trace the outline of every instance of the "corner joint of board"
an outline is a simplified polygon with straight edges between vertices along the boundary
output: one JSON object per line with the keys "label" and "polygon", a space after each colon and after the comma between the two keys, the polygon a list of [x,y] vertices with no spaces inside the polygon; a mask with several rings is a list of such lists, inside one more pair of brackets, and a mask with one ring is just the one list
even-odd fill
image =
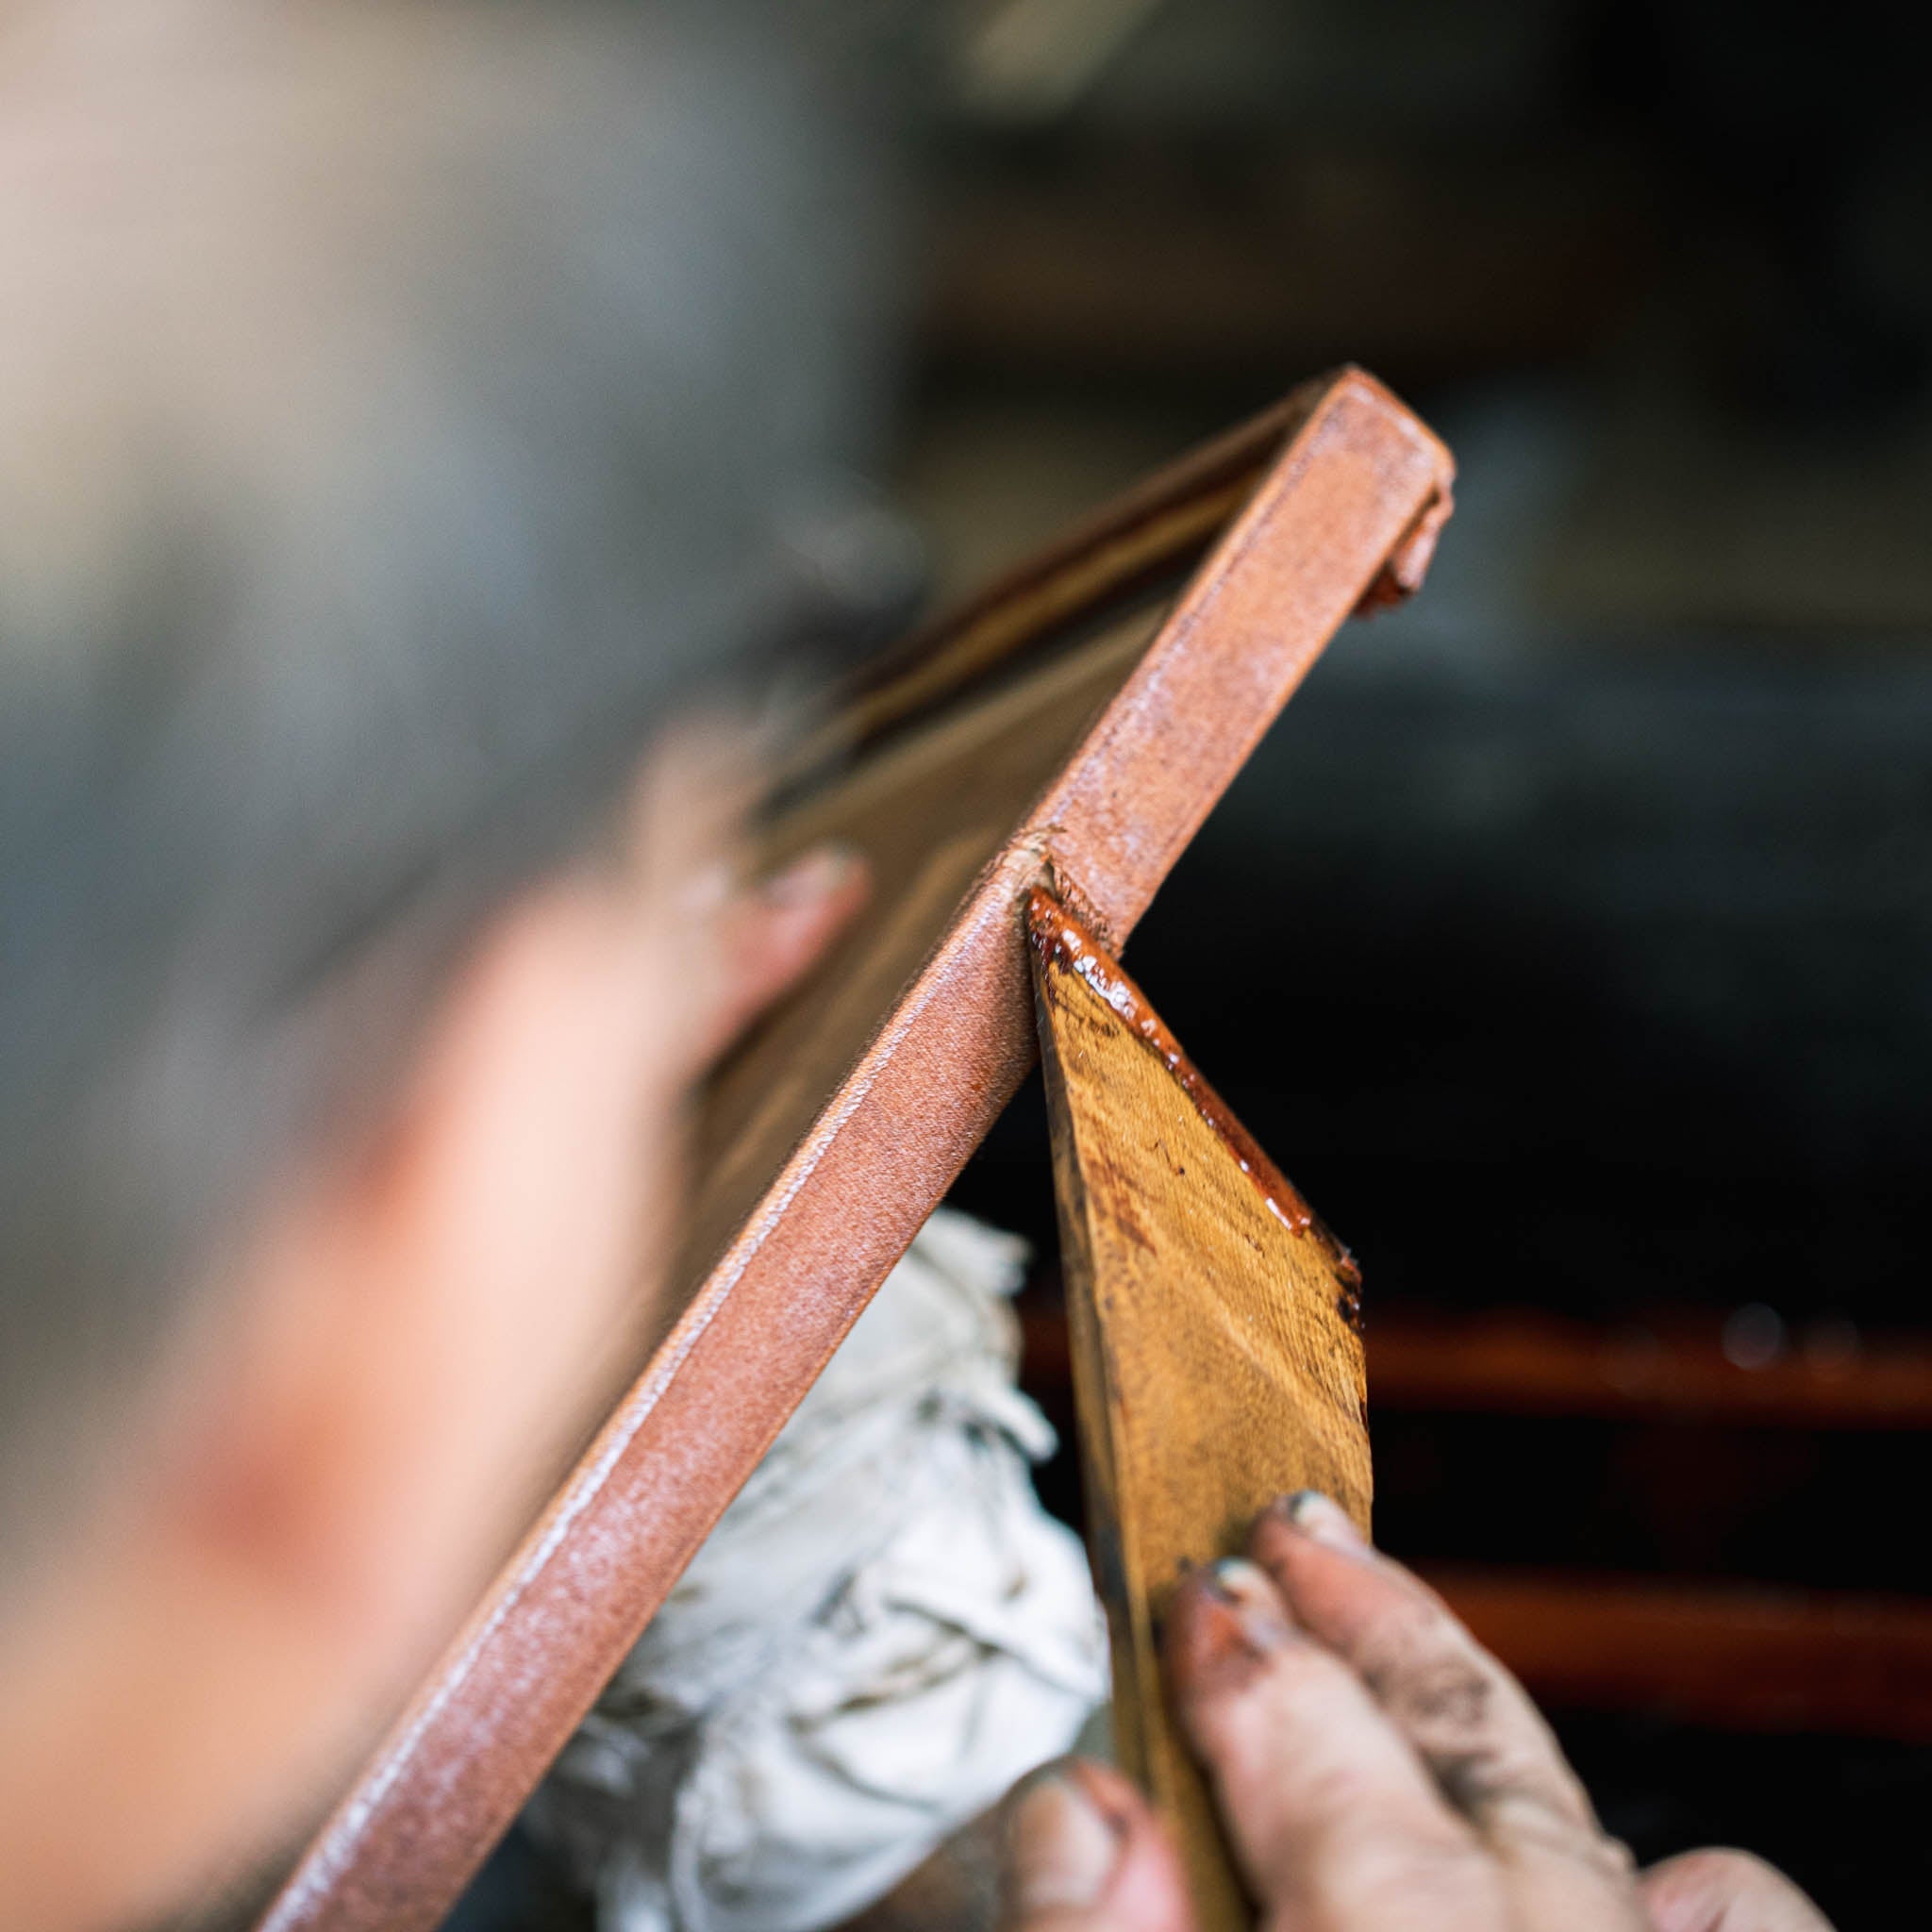
{"label": "corner joint of board", "polygon": [[1025,931],[1033,949],[1046,955],[1064,942],[1070,923],[1111,951],[1118,943],[1112,925],[1064,866],[1049,852],[1042,854],[1039,870],[1021,898],[1020,910]]}

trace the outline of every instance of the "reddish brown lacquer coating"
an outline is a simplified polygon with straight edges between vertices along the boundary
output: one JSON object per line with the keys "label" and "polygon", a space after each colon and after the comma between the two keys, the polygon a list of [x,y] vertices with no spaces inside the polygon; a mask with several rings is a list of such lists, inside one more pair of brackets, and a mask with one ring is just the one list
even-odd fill
{"label": "reddish brown lacquer coating", "polygon": [[1324,1249],[1341,1292],[1337,1309],[1353,1329],[1361,1330],[1360,1272],[1349,1251],[1340,1243],[1204,1077],[1138,987],[1063,903],[1043,888],[1034,887],[1026,897],[1028,937],[1038,952],[1077,974],[1125,1024],[1161,1062],[1253,1185],[1274,1218],[1292,1234],[1308,1236]]}
{"label": "reddish brown lacquer coating", "polygon": [[[1100,936],[1116,946],[1337,626],[1373,590],[1411,579],[1447,499],[1454,467],[1441,444],[1370,376],[1348,369],[1307,388],[1282,415],[1287,439],[1144,651],[1127,662],[1044,784],[1014,796],[975,869],[861,1030],[862,1044],[823,1079],[799,1075],[795,1132],[782,1068],[762,1079],[774,1102],[725,1155],[727,1214],[696,1215],[711,1252],[695,1270],[683,1311],[296,1870],[263,1923],[275,1931],[407,1932],[439,1924],[1030,1066],[1036,1050],[1020,897],[1045,875],[1075,880]],[[1024,580],[1054,627],[1082,608],[1106,608],[1145,559],[1133,540],[1155,504],[1171,520],[1188,494],[1156,481],[1049,554],[1068,593],[1043,596],[1040,571]],[[934,808],[930,842],[937,858],[971,843]],[[1225,494],[1224,464],[1194,470]],[[833,971],[804,997],[839,987]]]}

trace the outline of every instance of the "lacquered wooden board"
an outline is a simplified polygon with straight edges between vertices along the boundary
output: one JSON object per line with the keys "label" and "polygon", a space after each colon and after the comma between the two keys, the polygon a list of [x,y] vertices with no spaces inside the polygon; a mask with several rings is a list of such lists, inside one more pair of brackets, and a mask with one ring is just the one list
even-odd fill
{"label": "lacquered wooden board", "polygon": [[1236,1932],[1253,1922],[1195,1769],[1163,1698],[1157,1638],[1169,1594],[1189,1568],[1241,1552],[1252,1519],[1273,1497],[1316,1487],[1341,1501],[1367,1531],[1372,1491],[1357,1272],[1352,1261],[1196,1073],[1141,993],[1096,939],[1046,892],[1034,891],[1027,910],[1050,1114],[1075,1396],[1095,1568],[1108,1610],[1114,1660],[1114,1725],[1121,1759],[1171,1818],[1188,1864],[1200,1932]]}
{"label": "lacquered wooden board", "polygon": [[[873,905],[822,970],[720,1073],[702,1120],[689,1241],[656,1347],[283,1890],[266,1924],[406,1932],[437,1924],[662,1601],[675,1580],[1028,1070],[1035,1051],[1025,948],[1015,908],[1034,882],[1067,883],[1101,932],[1118,943],[1330,636],[1353,609],[1414,584],[1447,508],[1453,466],[1441,444],[1370,376],[1344,370],[1141,489],[1017,573],[856,698],[857,763],[798,803],[773,830],[774,858],[830,833],[847,837],[874,867]],[[1122,595],[1206,553],[1167,610],[1122,611]]]}

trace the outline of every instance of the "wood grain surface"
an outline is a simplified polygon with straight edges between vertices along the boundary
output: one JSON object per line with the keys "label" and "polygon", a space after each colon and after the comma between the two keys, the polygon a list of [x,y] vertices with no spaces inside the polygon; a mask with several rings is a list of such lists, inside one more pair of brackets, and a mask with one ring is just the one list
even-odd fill
{"label": "wood grain surface", "polygon": [[1142,996],[1096,940],[1052,897],[1036,889],[1027,904],[1062,1235],[1062,1260],[1091,1546],[1114,1644],[1114,1728],[1122,1760],[1173,1820],[1187,1862],[1201,1932],[1232,1932],[1252,1923],[1196,1769],[1171,1722],[1156,1643],[1167,1598],[1186,1569],[1242,1551],[1251,1521],[1272,1498],[1312,1486],[1339,1499],[1367,1531],[1372,1490],[1357,1268],[1197,1074]]}
{"label": "wood grain surface", "polygon": [[[707,1107],[691,1239],[659,1342],[282,1890],[266,1926],[399,1932],[437,1925],[1028,1069],[1035,1050],[1020,900],[1041,879],[1074,880],[1098,931],[1118,943],[1339,624],[1391,583],[1411,583],[1446,508],[1453,467],[1442,446],[1372,377],[1345,370],[1306,390],[1258,441],[1274,450],[1253,484],[1230,492],[1227,462],[1185,463],[1050,549],[1011,592],[1033,601],[978,656],[864,722],[864,756],[774,831],[774,856],[832,830],[848,834],[873,864],[878,887],[867,917],[814,978],[721,1073]],[[1166,616],[1122,617],[1084,635],[1152,565],[1131,534],[1216,492],[1227,524]],[[899,668],[908,674],[971,625],[956,626]],[[972,621],[991,625],[998,598]]]}

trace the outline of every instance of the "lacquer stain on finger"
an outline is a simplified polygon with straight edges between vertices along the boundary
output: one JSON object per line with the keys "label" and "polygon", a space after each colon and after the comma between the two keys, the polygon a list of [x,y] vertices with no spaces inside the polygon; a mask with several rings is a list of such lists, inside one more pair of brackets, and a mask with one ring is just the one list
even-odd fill
{"label": "lacquer stain on finger", "polygon": [[1255,1564],[1240,1557],[1221,1559],[1199,1573],[1201,1582],[1211,1595],[1234,1606],[1250,1624],[1266,1648],[1277,1648],[1292,1632],[1292,1621],[1283,1597],[1272,1579]]}
{"label": "lacquer stain on finger", "polygon": [[1176,1589],[1168,1616],[1166,1658],[1176,1687],[1183,1694],[1208,1694],[1240,1688],[1262,1670],[1284,1648],[1300,1641],[1277,1588],[1260,1569],[1239,1558],[1190,1573]]}

